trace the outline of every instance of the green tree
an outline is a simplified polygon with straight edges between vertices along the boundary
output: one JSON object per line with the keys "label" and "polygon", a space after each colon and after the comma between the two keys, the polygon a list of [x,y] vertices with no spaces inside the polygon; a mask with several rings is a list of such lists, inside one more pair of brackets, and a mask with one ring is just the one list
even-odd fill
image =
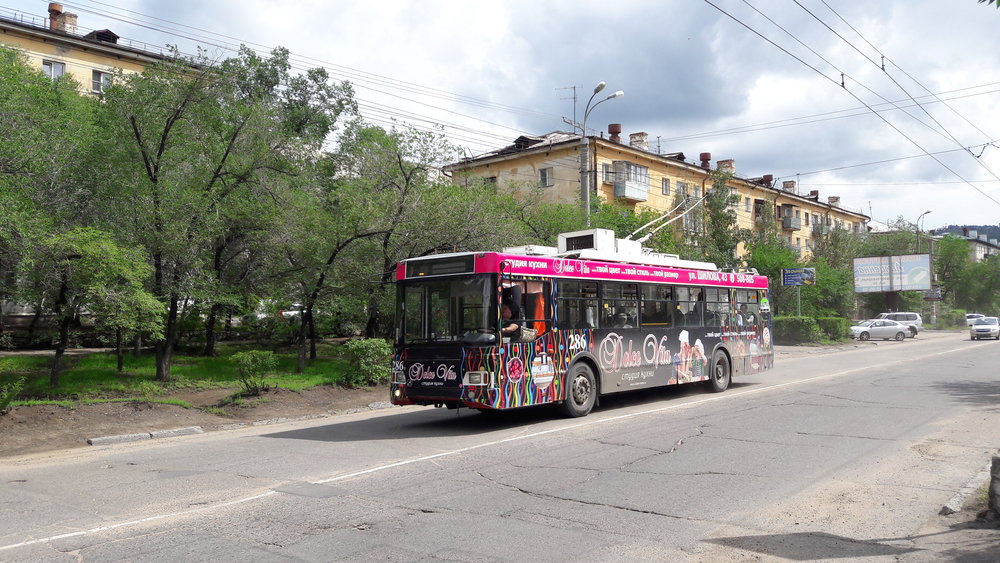
{"label": "green tree", "polygon": [[[76,178],[81,172],[78,164],[87,141],[90,137],[92,101],[77,95],[77,85],[67,75],[54,81],[29,66],[21,53],[0,46],[0,137],[0,301],[12,300],[30,301],[17,271],[31,269],[31,251],[45,234],[66,225],[79,224],[81,217],[76,201],[79,191]],[[5,328],[0,323],[0,335]]]}
{"label": "green tree", "polygon": [[739,202],[739,196],[728,188],[728,181],[733,177],[729,173],[713,171],[711,177],[712,187],[705,196],[704,204],[704,230],[701,236],[700,244],[706,260],[724,269],[736,269],[742,261],[737,255],[737,250],[740,243],[746,240],[748,234],[738,228],[736,206]]}
{"label": "green tree", "polygon": [[966,285],[970,279],[969,270],[973,262],[970,253],[968,240],[952,234],[946,234],[935,245],[934,265],[939,286],[942,290],[942,299],[954,302],[969,289]]}
{"label": "green tree", "polygon": [[287,50],[277,49],[264,59],[243,48],[239,56],[214,66],[204,59],[189,60],[176,57],[139,74],[121,75],[105,95],[100,123],[103,129],[101,151],[107,182],[102,201],[105,222],[120,225],[126,239],[145,248],[153,268],[152,291],[167,306],[163,338],[156,343],[157,379],[169,379],[171,358],[178,339],[179,316],[183,305],[194,299],[226,302],[220,256],[235,256],[244,250],[232,246],[242,232],[242,221],[270,209],[264,202],[281,201],[290,181],[315,154],[341,112],[354,109],[350,85],[331,83],[324,71],[310,71],[303,77],[292,77]]}
{"label": "green tree", "polygon": [[37,303],[46,303],[58,326],[58,339],[55,346],[55,355],[50,373],[50,382],[53,387],[58,386],[62,357],[69,343],[71,328],[79,322],[80,315],[85,312],[93,316],[103,326],[118,330],[141,330],[152,333],[158,331],[162,305],[143,289],[143,284],[150,272],[141,252],[119,246],[109,234],[92,228],[76,228],[69,231],[48,237],[42,241],[33,253],[32,269],[25,275],[33,280],[31,286],[39,292]]}
{"label": "green tree", "polygon": [[782,286],[782,269],[799,267],[799,253],[790,248],[780,236],[780,230],[773,212],[774,208],[773,201],[763,204],[756,219],[758,228],[747,234],[745,263],[747,268],[755,269],[758,273],[768,277],[771,297],[771,306],[774,314],[789,314],[792,310],[794,291],[790,288]]}

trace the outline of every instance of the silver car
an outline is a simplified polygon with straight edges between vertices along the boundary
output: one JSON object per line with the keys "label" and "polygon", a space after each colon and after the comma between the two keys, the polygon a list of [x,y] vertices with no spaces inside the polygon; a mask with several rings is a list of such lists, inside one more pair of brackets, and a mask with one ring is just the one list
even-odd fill
{"label": "silver car", "polygon": [[992,338],[1000,341],[1000,320],[996,317],[979,317],[970,327],[970,340],[977,340],[983,338]]}
{"label": "silver car", "polygon": [[874,338],[878,338],[886,340],[893,339],[900,341],[905,339],[910,330],[908,326],[892,320],[884,319],[870,319],[859,323],[850,328],[852,338],[864,341]]}

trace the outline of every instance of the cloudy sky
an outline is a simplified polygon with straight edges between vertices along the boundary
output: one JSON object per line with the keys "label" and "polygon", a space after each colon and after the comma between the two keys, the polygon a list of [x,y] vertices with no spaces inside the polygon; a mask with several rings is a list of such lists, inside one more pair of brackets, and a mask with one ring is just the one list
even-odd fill
{"label": "cloudy sky", "polygon": [[[601,2],[585,0],[409,0],[332,1],[328,0],[171,0],[65,1],[65,10],[78,14],[81,31],[104,28],[154,49],[174,43],[190,54],[200,44],[214,57],[228,57],[240,43],[265,51],[278,45],[290,48],[297,68],[325,66],[333,76],[353,82],[363,115],[376,124],[389,125],[394,119],[422,128],[438,127],[472,156],[505,145],[520,135],[572,129],[563,119],[579,119],[596,82],[608,82],[598,99],[619,89],[626,95],[595,108],[586,124],[590,135],[606,131],[609,123],[622,123],[624,133],[648,132],[652,150],[683,153],[693,162],[701,152],[712,152],[713,160],[734,159],[739,177],[775,176],[778,180],[798,180],[800,193],[819,189],[821,196],[840,195],[844,205],[884,222],[900,216],[912,222],[929,210],[921,225],[927,230],[951,224],[998,224],[1000,213],[1000,10],[968,0],[661,0]],[[16,11],[45,18],[45,0],[0,0],[0,16]]]}

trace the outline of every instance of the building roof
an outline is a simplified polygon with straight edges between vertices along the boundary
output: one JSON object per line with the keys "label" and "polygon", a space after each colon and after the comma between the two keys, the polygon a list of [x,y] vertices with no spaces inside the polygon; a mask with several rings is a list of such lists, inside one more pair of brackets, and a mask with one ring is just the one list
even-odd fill
{"label": "building roof", "polygon": [[[151,62],[171,58],[168,48],[149,45],[145,43],[122,38],[110,30],[90,30],[74,25],[72,31],[53,29],[48,18],[42,18],[18,12],[0,12],[0,29],[9,32],[19,32],[24,36],[36,38],[37,40],[83,48],[117,58],[121,57],[144,62]],[[85,35],[73,31],[87,31]]]}
{"label": "building roof", "polygon": [[[443,170],[453,172],[474,167],[480,164],[504,160],[513,155],[548,150],[555,147],[581,143],[581,135],[575,132],[566,132],[557,130],[541,135],[520,135],[512,144],[478,156],[464,159],[458,162],[444,166]],[[781,196],[813,204],[850,215],[862,218],[867,222],[870,218],[862,212],[841,206],[839,197],[832,197],[829,202],[820,201],[819,193],[801,194],[774,185],[773,177],[767,176],[752,178],[744,178],[733,175],[737,180],[763,188]],[[588,137],[588,138],[625,149],[642,153],[647,157],[671,161],[672,165],[678,165],[705,173],[710,172],[705,166],[687,161],[683,152],[667,153],[657,153],[633,145],[607,139],[603,137]]]}

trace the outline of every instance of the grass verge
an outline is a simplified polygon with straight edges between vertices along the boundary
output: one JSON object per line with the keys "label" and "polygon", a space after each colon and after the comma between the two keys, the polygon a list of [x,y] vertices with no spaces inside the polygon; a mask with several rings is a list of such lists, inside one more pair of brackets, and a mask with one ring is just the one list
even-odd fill
{"label": "grass verge", "polygon": [[[117,372],[117,359],[113,353],[98,353],[64,357],[64,368],[57,387],[50,386],[49,373],[52,356],[7,356],[0,358],[0,386],[24,377],[23,387],[10,406],[53,405],[72,408],[79,404],[109,402],[143,402],[179,405],[185,408],[192,408],[191,404],[175,396],[181,390],[226,389],[238,393],[241,387],[238,371],[230,356],[246,347],[222,345],[216,357],[175,354],[171,367],[171,379],[165,382],[155,380],[155,358],[150,354],[137,357],[126,354],[123,372]],[[271,386],[296,391],[322,385],[340,385],[350,365],[343,355],[343,345],[323,344],[318,347],[316,359],[309,362],[303,373],[295,373],[297,361],[294,351],[278,352],[277,368],[263,380]]]}

